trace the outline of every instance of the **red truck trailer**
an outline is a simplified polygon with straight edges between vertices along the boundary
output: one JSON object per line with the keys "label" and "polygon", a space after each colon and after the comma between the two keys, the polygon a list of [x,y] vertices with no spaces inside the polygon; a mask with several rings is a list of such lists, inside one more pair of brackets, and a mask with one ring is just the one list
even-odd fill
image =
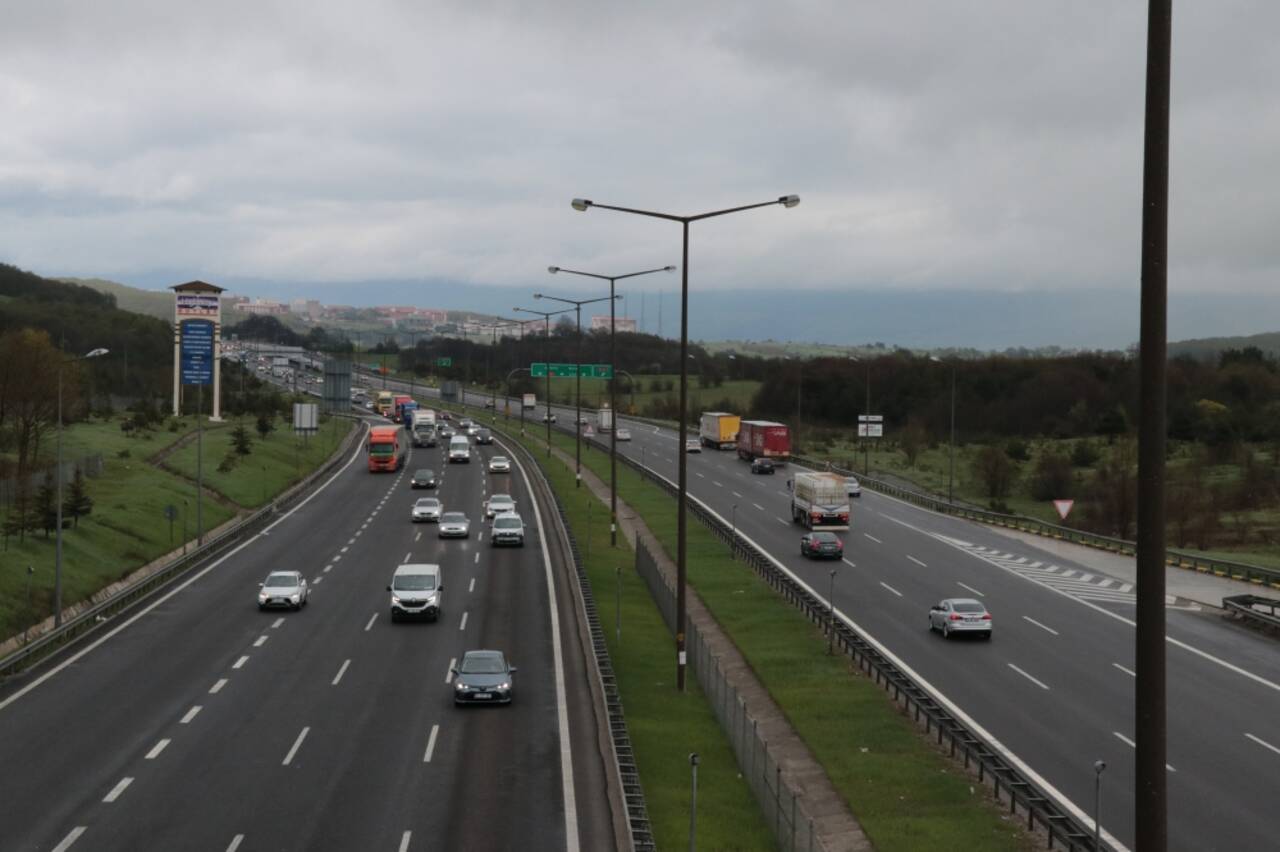
{"label": "red truck trailer", "polygon": [[740,424],[737,439],[737,451],[740,458],[750,461],[758,457],[767,458],[775,462],[784,463],[790,460],[791,450],[789,428],[784,424],[768,421],[743,420]]}
{"label": "red truck trailer", "polygon": [[405,457],[407,438],[401,429],[391,426],[377,426],[370,430],[367,446],[367,456],[368,468],[370,472],[399,470],[403,465]]}
{"label": "red truck trailer", "polygon": [[393,421],[399,423],[403,421],[403,406],[407,403],[413,402],[412,398],[407,395],[394,395],[391,417]]}

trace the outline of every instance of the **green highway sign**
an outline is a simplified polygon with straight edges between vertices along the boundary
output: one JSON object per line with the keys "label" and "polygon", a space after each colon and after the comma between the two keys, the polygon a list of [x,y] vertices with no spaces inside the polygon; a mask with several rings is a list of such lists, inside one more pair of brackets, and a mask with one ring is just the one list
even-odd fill
{"label": "green highway sign", "polygon": [[580,375],[586,378],[600,378],[609,379],[613,377],[612,365],[603,364],[584,364],[580,365],[556,363],[550,364],[539,362],[530,364],[530,375],[534,378],[546,378],[550,368],[550,375],[555,378],[572,378]]}
{"label": "green highway sign", "polygon": [[594,365],[583,365],[584,370],[589,368],[594,372],[590,373],[596,378],[609,379],[613,378],[613,370],[612,365],[604,364],[598,364]]}
{"label": "green highway sign", "polygon": [[436,360],[436,366],[441,367],[452,367],[452,358],[448,357],[438,357]]}

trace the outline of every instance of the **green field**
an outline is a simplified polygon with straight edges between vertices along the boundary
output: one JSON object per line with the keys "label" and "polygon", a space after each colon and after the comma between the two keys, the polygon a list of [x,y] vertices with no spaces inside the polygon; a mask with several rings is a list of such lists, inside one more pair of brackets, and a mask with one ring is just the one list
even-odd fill
{"label": "green field", "polygon": [[[163,429],[128,437],[116,421],[95,421],[68,426],[64,432],[64,458],[69,460],[100,452],[105,462],[102,476],[86,479],[88,495],[94,500],[93,511],[63,533],[63,607],[77,603],[155,559],[195,537],[197,524],[195,483],[174,470],[195,472],[195,442],[174,452],[163,464],[150,461],[193,433],[193,422],[187,419],[175,433]],[[268,496],[279,492],[321,464],[346,433],[340,420],[337,431],[327,424],[295,458],[293,434],[278,431],[263,443],[253,431],[253,450],[227,475],[215,471],[230,444],[230,423],[214,424],[204,433],[205,498],[202,502],[203,527],[208,532],[240,512],[262,504],[264,482]],[[0,637],[6,638],[43,619],[53,612],[55,547],[53,533],[28,532],[23,541],[11,536],[0,551]],[[165,517],[165,507],[172,506],[178,514],[171,524]]]}

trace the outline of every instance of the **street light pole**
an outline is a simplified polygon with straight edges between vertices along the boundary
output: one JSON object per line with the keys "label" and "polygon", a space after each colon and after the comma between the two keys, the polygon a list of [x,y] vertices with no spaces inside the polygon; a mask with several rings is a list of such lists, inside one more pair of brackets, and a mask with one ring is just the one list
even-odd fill
{"label": "street light pole", "polygon": [[546,410],[545,416],[546,434],[546,454],[549,459],[551,455],[551,372],[548,352],[550,327],[549,320],[550,316],[562,314],[569,312],[571,308],[548,312],[516,307],[513,312],[522,312],[542,316],[545,323],[544,330],[543,351],[544,363],[546,367],[546,396],[544,402]]}
{"label": "street light pole", "polygon": [[62,462],[62,440],[63,418],[62,413],[63,367],[71,363],[98,357],[108,354],[109,350],[105,348],[96,348],[84,355],[59,359],[57,374],[57,419],[56,442],[56,509],[54,621],[55,627],[62,626],[62,514],[63,504],[62,481],[63,477]]}
{"label": "street light pole", "polygon": [[687,455],[685,445],[687,441],[688,317],[688,258],[689,226],[691,222],[747,210],[776,205],[791,208],[799,204],[800,198],[794,194],[766,202],[713,211],[691,216],[681,216],[631,208],[599,204],[587,199],[575,198],[570,205],[576,210],[585,211],[593,207],[676,222],[682,224],[680,390],[677,513],[678,534],[677,551],[677,604],[676,623],[677,689],[684,692],[686,675],[686,650],[685,639],[687,567]]}
{"label": "street light pole", "polygon": [[834,655],[834,579],[837,573],[836,569],[830,569],[829,572],[830,581],[828,603],[829,603],[828,624],[828,635],[829,639],[828,648],[828,655]]}
{"label": "street light pole", "polygon": [[611,546],[617,547],[617,507],[616,474],[617,430],[619,425],[616,395],[616,385],[618,371],[616,353],[616,301],[618,297],[615,291],[616,281],[661,272],[673,272],[676,267],[668,265],[660,268],[640,271],[617,276],[608,276],[554,266],[548,268],[552,274],[563,272],[608,281],[610,288],[610,359],[611,376],[609,380],[611,414],[613,421],[610,436],[610,470]]}
{"label": "street light pole", "polygon": [[1095,800],[1094,819],[1095,823],[1094,842],[1094,848],[1095,852],[1101,852],[1100,838],[1101,826],[1100,816],[1101,798],[1101,777],[1103,772],[1106,768],[1106,763],[1101,760],[1097,760],[1093,765],[1095,773]]}

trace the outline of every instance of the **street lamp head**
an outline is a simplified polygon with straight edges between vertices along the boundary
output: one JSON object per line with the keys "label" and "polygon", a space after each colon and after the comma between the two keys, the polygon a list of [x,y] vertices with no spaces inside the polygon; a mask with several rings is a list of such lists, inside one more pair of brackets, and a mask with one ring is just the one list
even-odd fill
{"label": "street lamp head", "polygon": [[591,200],[576,198],[572,200],[571,205],[575,210],[582,211],[586,211],[593,203]]}
{"label": "street lamp head", "polygon": [[109,353],[108,348],[95,348],[86,354],[83,358],[93,358],[103,356]]}
{"label": "street lamp head", "polygon": [[670,273],[676,271],[677,267],[673,265],[669,265],[665,267],[664,266],[663,271]]}
{"label": "street lamp head", "polygon": [[796,206],[800,203],[800,199],[798,195],[788,195],[779,197],[778,202],[787,208],[792,208]]}
{"label": "street lamp head", "polygon": [[532,294],[534,299],[541,299],[543,298],[543,294],[539,293]]}
{"label": "street lamp head", "polygon": [[560,267],[552,265],[548,267],[548,272],[552,274],[556,274],[560,271]]}
{"label": "street lamp head", "polygon": [[1106,768],[1106,764],[1105,761],[1099,760],[1093,764],[1094,772],[1100,775]]}

